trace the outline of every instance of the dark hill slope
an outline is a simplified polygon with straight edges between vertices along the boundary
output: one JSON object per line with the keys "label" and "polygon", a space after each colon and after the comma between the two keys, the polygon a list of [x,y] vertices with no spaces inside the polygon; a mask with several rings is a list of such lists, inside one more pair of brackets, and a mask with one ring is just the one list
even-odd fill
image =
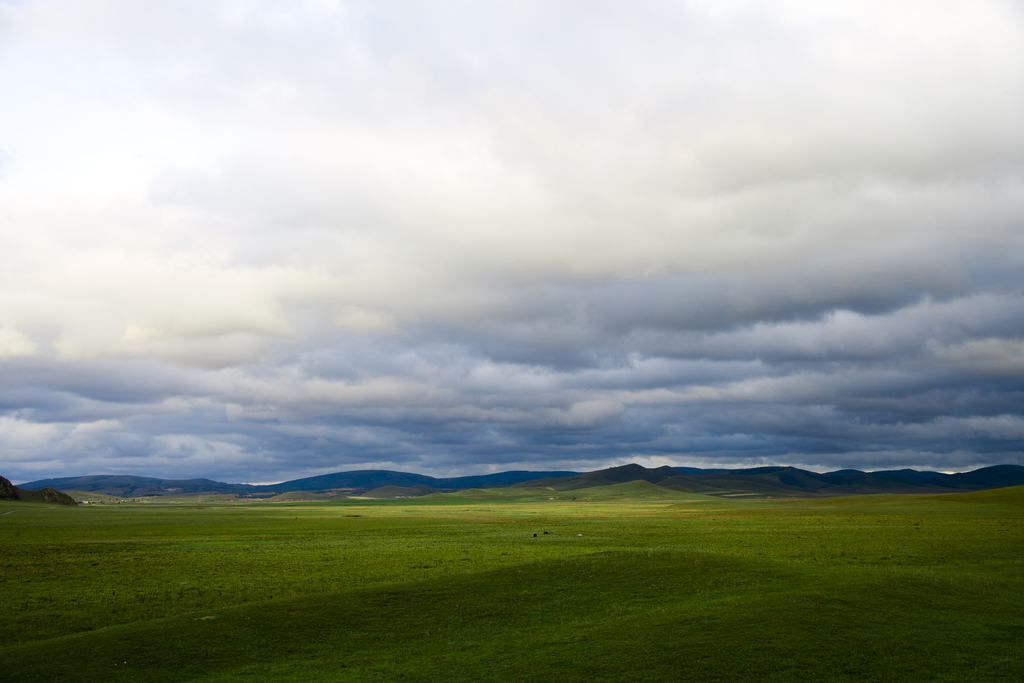
{"label": "dark hill slope", "polygon": [[900,483],[924,483],[931,478],[948,476],[941,473],[932,471],[920,471],[909,469],[902,469],[900,470],[878,471],[871,473],[875,478],[882,480]]}
{"label": "dark hill slope", "polygon": [[928,480],[939,485],[968,490],[977,490],[1020,485],[1024,484],[1024,467],[1013,465],[999,465],[968,472],[958,473],[950,475],[939,475],[940,479],[933,478]]}
{"label": "dark hill slope", "polygon": [[649,469],[637,464],[630,464],[567,477],[554,476],[516,484],[514,486],[531,487],[550,487],[556,490],[563,491],[602,486],[606,486],[634,481],[645,481],[651,483],[659,483],[671,477],[678,476],[678,471],[668,466],[653,469]]}

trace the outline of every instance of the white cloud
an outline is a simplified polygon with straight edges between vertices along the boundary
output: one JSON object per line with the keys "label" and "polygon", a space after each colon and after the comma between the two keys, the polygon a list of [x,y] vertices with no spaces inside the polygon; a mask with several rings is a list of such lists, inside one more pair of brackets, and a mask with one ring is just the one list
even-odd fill
{"label": "white cloud", "polygon": [[26,420],[4,416],[0,420],[0,445],[4,449],[6,457],[17,457],[24,454],[33,452],[33,450],[45,446],[61,436],[61,431],[57,426],[49,424],[39,424]]}
{"label": "white cloud", "polygon": [[21,356],[32,355],[38,350],[38,346],[28,337],[23,333],[15,329],[7,327],[0,327],[0,358],[5,358],[15,356]]}

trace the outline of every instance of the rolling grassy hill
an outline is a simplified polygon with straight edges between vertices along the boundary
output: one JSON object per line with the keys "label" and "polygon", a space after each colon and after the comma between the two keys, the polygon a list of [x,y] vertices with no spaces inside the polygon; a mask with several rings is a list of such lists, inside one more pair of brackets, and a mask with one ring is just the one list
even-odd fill
{"label": "rolling grassy hill", "polygon": [[570,476],[552,476],[516,484],[521,487],[550,487],[562,491],[624,483],[632,481],[646,481],[652,483],[657,483],[674,476],[678,476],[679,472],[673,468],[666,466],[653,469],[648,469],[636,464],[627,465]]}
{"label": "rolling grassy hill", "polygon": [[626,482],[582,489],[573,489],[574,499],[583,502],[603,502],[612,501],[635,502],[658,501],[678,501],[692,499],[691,495],[653,484],[644,480],[634,480]]}
{"label": "rolling grassy hill", "polygon": [[669,467],[650,469],[633,464],[567,477],[552,477],[515,484],[521,487],[545,486],[562,491],[575,490],[627,481],[645,481],[684,492],[723,496],[806,497],[874,494],[879,493],[916,493],[982,489],[1024,484],[1024,466],[1006,465],[984,468],[971,472],[948,475],[940,473],[906,470],[870,473],[853,470],[844,470],[827,473],[815,473],[792,467],[764,467],[747,469],[679,472]]}
{"label": "rolling grassy hill", "polygon": [[425,485],[419,485],[411,487],[392,486],[390,485],[377,488],[366,492],[360,495],[367,498],[391,499],[400,498],[409,498],[421,496],[436,492],[437,490]]}
{"label": "rolling grassy hill", "polygon": [[314,492],[308,491],[290,491],[285,493],[279,494],[266,499],[265,500],[273,502],[292,501],[310,501],[329,500],[337,498],[337,494],[331,493]]}

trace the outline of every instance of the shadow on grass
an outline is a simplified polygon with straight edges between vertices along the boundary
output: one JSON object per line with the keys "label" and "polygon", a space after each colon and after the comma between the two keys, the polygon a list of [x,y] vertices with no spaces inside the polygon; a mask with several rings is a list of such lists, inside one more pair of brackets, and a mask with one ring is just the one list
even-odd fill
{"label": "shadow on grass", "polygon": [[368,590],[266,603],[122,626],[3,649],[3,680],[102,681],[437,681],[800,681],[1024,680],[1024,629],[1020,593],[1003,584],[958,589],[955,584],[891,571],[811,568],[703,553],[639,551],[603,554],[530,564],[472,575],[426,581],[388,590]]}

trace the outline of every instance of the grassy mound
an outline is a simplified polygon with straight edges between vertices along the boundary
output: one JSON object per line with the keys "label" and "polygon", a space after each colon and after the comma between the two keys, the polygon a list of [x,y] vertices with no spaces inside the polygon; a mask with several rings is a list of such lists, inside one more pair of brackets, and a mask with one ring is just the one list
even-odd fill
{"label": "grassy mound", "polygon": [[280,494],[266,499],[270,501],[279,501],[283,502],[290,501],[315,501],[330,500],[336,498],[337,494],[327,493],[323,493],[304,491],[293,491]]}
{"label": "grassy mound", "polygon": [[642,480],[637,480],[619,484],[575,490],[576,499],[580,501],[606,502],[611,501],[629,501],[633,502],[660,501],[670,502],[691,499],[694,495],[659,486]]}
{"label": "grassy mound", "polygon": [[427,486],[421,486],[409,487],[388,485],[379,487],[364,493],[360,495],[365,498],[384,499],[413,498],[429,494],[437,490]]}
{"label": "grassy mound", "polygon": [[948,494],[941,494],[942,498],[953,501],[980,503],[1003,503],[1024,505],[1024,485],[971,492]]}

